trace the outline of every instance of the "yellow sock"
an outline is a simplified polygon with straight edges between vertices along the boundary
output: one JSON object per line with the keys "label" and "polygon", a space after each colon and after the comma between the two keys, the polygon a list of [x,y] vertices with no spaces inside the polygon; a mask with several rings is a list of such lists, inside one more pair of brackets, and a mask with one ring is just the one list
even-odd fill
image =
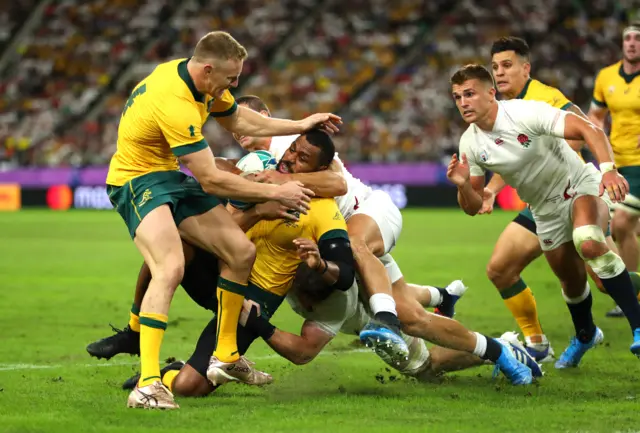
{"label": "yellow sock", "polygon": [[220,360],[224,362],[233,362],[239,359],[239,355],[237,345],[237,329],[239,317],[242,307],[247,286],[242,284],[230,281],[220,277],[218,281],[217,294],[218,303],[217,318],[217,341],[214,355]]}
{"label": "yellow sock", "polygon": [[529,337],[539,335],[544,335],[538,317],[536,301],[530,288],[529,289],[521,278],[515,284],[501,292],[501,295],[507,307],[508,307],[525,337]]}
{"label": "yellow sock", "polygon": [[134,304],[133,304],[131,309],[130,312],[129,327],[132,331],[140,333],[140,316],[139,318],[140,311],[138,307]]}
{"label": "yellow sock", "polygon": [[159,362],[161,345],[168,320],[168,316],[161,314],[140,312],[140,349],[141,375],[137,386],[141,387],[149,385],[156,381],[161,379]]}
{"label": "yellow sock", "polygon": [[173,392],[173,383],[175,379],[180,372],[180,370],[170,370],[166,372],[162,378],[162,382],[169,390]]}

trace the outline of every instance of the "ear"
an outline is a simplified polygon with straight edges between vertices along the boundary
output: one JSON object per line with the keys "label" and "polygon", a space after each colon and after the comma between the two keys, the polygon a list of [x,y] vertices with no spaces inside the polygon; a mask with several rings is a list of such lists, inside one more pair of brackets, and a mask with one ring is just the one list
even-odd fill
{"label": "ear", "polygon": [[530,75],[531,69],[531,64],[529,62],[525,62],[523,66],[523,68],[526,74],[529,75]]}

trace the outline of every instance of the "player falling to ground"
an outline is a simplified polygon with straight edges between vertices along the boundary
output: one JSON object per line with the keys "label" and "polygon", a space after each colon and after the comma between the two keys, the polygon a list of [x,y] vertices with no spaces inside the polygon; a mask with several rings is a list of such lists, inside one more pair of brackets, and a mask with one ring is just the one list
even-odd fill
{"label": "player falling to ground", "polygon": [[[458,200],[465,213],[475,216],[481,208],[486,169],[498,174],[529,204],[536,223],[540,245],[552,269],[561,282],[563,293],[573,320],[576,335],[556,363],[556,368],[576,367],[586,351],[603,340],[603,333],[594,324],[591,311],[592,299],[586,277],[585,263],[590,265],[610,295],[624,311],[633,333],[632,353],[640,356],[640,307],[628,272],[621,258],[608,248],[604,235],[609,219],[608,205],[600,197],[604,188],[613,201],[622,201],[628,190],[628,184],[614,167],[609,143],[602,130],[580,116],[557,109],[543,102],[518,100],[496,101],[492,75],[481,65],[467,65],[456,72],[451,79],[453,97],[464,120],[471,125],[460,138],[460,159],[454,154],[448,168],[447,176],[458,188]],[[584,140],[599,162],[602,175],[590,164],[584,164],[564,139]]]}
{"label": "player falling to ground", "polygon": [[[402,230],[402,216],[398,208],[384,191],[375,191],[351,175],[336,154],[330,170],[341,175],[346,183],[338,186],[329,173],[292,173],[288,170],[266,171],[258,175],[257,181],[280,184],[292,180],[299,180],[316,193],[325,196],[335,197],[341,212],[346,219],[351,245],[354,253],[359,274],[363,276],[362,286],[364,297],[368,299],[374,318],[359,337],[367,344],[391,352],[390,356],[400,359],[407,357],[408,349],[400,334],[400,325],[396,305],[392,294],[391,283],[379,258],[390,252],[396,244]],[[234,138],[246,150],[269,150],[279,161],[296,137],[256,137],[234,134]],[[268,107],[258,96],[242,96],[237,101],[266,116],[270,115]],[[301,161],[306,160],[305,149],[294,149],[300,156]]]}
{"label": "player falling to ground", "polygon": [[[339,332],[350,335],[357,335],[371,320],[370,312],[360,298],[357,281],[348,291],[336,291],[325,282],[320,274],[304,263],[298,267],[293,285],[286,298],[293,310],[305,320],[298,335],[274,327],[264,315],[258,315],[258,308],[246,304],[241,315],[242,328],[238,334],[253,333],[254,337],[261,336],[273,350],[296,365],[307,364],[317,357]],[[398,365],[384,356],[380,357],[393,368],[405,375],[416,378],[421,381],[430,381],[445,372],[461,370],[488,363],[487,361],[471,353],[434,346],[428,350],[425,340],[402,334],[409,348],[409,357]],[[163,370],[165,382],[169,383],[176,392],[182,395],[201,396],[209,394],[216,389],[201,372],[207,359],[198,360],[197,352],[207,353],[206,349],[197,348],[195,353],[186,365],[179,361],[166,366]],[[398,293],[398,287],[403,286],[405,301],[411,300],[422,308],[435,306],[430,294],[437,288],[406,283],[398,266],[389,254],[381,258],[394,285],[393,292]],[[526,351],[513,333],[503,335],[499,340],[520,362],[527,365],[536,377],[543,376],[540,367]],[[450,321],[441,316],[432,315],[432,327],[445,333]],[[206,292],[207,280],[205,268],[199,286],[190,286],[189,290],[198,293]],[[124,390],[134,386],[138,376],[134,376],[123,383]],[[463,285],[461,281],[453,281],[448,287]],[[190,294],[197,299],[203,295]],[[205,344],[202,337],[198,345]]]}
{"label": "player falling to ground", "polygon": [[[630,191],[623,202],[616,204],[612,224],[612,232],[620,250],[620,254],[629,271],[638,271],[639,250],[636,232],[640,217],[640,118],[637,114],[640,110],[640,22],[634,22],[623,30],[622,60],[601,70],[596,77],[592,101],[588,116],[593,123],[602,128],[608,111],[611,116],[610,140],[613,151],[615,165],[629,183]],[[609,313],[614,316],[621,314],[618,308]]]}
{"label": "player falling to ground", "polygon": [[[525,345],[530,354],[540,361],[544,362],[553,360],[553,351],[539,321],[536,303],[532,291],[522,278],[521,273],[532,261],[543,255],[536,233],[536,224],[528,206],[506,227],[498,239],[487,267],[487,275],[499,292],[518,324],[525,338]],[[491,49],[493,75],[497,88],[504,100],[516,99],[542,101],[562,110],[566,110],[586,118],[583,112],[563,95],[558,89],[546,85],[537,80],[531,78],[530,48],[524,40],[516,37],[503,37],[494,42]],[[496,195],[506,185],[500,175],[494,175],[485,187],[483,206],[479,214],[488,213],[492,211]],[[606,234],[607,243],[613,251],[618,252],[608,230]],[[602,283],[589,267],[587,268],[599,289],[603,290]],[[570,141],[569,144],[578,152],[585,144],[580,141]],[[631,279],[640,283],[640,277],[634,272]]]}
{"label": "player falling to ground", "polygon": [[[218,284],[220,333],[213,363],[214,368],[236,371],[250,367],[238,356],[236,344],[236,326],[252,265],[255,259],[255,248],[214,195],[252,201],[276,200],[293,209],[306,212],[311,192],[295,182],[279,186],[259,185],[216,169],[212,153],[200,129],[210,115],[229,131],[261,136],[299,133],[318,125],[335,131],[339,118],[330,114],[319,114],[297,121],[268,118],[238,106],[229,92],[229,87],[235,87],[247,54],[245,49],[226,32],[211,32],[197,43],[192,57],[163,63],[137,85],[126,103],[120,121],[116,154],[112,158],[106,182],[110,199],[124,220],[135,243],[150,268],[153,277],[140,309],[141,380],[128,399],[129,407],[177,408],[172,395],[160,382],[158,358],[172,296],[183,275],[184,265],[181,236],[221,258],[223,263]],[[193,173],[195,179],[179,171],[179,161]]]}

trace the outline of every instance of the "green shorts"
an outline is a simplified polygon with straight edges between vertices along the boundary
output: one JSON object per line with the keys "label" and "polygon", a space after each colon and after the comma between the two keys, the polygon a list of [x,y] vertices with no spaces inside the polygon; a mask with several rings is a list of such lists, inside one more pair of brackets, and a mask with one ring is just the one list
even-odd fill
{"label": "green shorts", "polygon": [[618,172],[626,179],[629,184],[630,190],[630,194],[640,199],[640,166],[627,166],[618,168]]}
{"label": "green shorts", "polygon": [[[512,221],[518,224],[525,228],[534,234],[537,234],[537,227],[533,216],[529,206],[528,206],[520,212]],[[610,228],[610,223],[605,234],[605,238],[611,235]]]}
{"label": "green shorts", "polygon": [[110,201],[124,220],[132,239],[134,238],[137,227],[145,216],[154,209],[165,204],[169,204],[176,226],[188,217],[205,213],[220,204],[221,200],[214,196],[205,193],[199,183],[193,178],[179,171],[164,171],[150,173],[133,179],[122,186],[107,185],[107,191]]}

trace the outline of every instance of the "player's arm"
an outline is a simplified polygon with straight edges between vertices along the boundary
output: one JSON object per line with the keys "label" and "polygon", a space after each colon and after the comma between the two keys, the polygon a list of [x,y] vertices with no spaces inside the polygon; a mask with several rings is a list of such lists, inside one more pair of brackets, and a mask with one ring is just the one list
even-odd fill
{"label": "player's arm", "polygon": [[222,117],[216,117],[216,119],[227,131],[247,136],[258,137],[268,137],[300,134],[317,126],[321,127],[329,132],[337,132],[338,130],[334,123],[342,123],[339,117],[329,113],[318,113],[298,121],[268,117],[243,106],[238,106],[234,113],[230,115]]}
{"label": "player's arm", "polygon": [[294,334],[278,329],[274,326],[265,318],[258,315],[257,307],[254,305],[243,324],[243,315],[241,315],[241,324],[255,332],[258,335],[277,353],[291,362],[297,365],[302,365],[307,363],[314,359],[333,338],[333,335],[329,334],[314,324],[314,322],[308,320],[304,322],[301,331],[301,335]]}
{"label": "player's arm", "polygon": [[334,200],[328,199],[322,199],[313,203],[313,208],[311,228],[313,238],[318,239],[317,243],[310,239],[300,238],[294,240],[294,244],[297,248],[298,255],[312,269],[320,274],[324,282],[335,289],[345,291],[351,287],[355,278],[355,263],[348,236],[346,223]]}
{"label": "player's arm", "polygon": [[613,164],[613,152],[608,139],[602,128],[597,126],[588,120],[569,112],[563,119],[559,119],[556,127],[555,135],[565,138],[567,140],[584,140],[592,153],[600,165],[608,163]]}
{"label": "player's arm", "polygon": [[299,181],[307,188],[314,192],[317,197],[332,198],[341,196],[347,194],[347,184],[342,173],[341,167],[336,161],[332,161],[331,165],[325,170],[308,173],[281,173],[274,170],[266,170],[256,175],[256,181],[269,183],[280,184],[290,181]]}
{"label": "player's arm", "polygon": [[506,183],[502,177],[498,174],[494,173],[491,178],[489,182],[485,187],[485,189],[488,189],[493,195],[497,195],[506,185]]}
{"label": "player's arm", "polygon": [[274,201],[270,201],[265,203],[260,203],[246,210],[241,210],[236,208],[231,205],[227,205],[227,209],[231,214],[233,219],[243,231],[247,232],[256,224],[262,220],[269,220],[282,219],[294,221],[298,221],[299,219],[296,213],[290,211],[289,209],[278,202]]}
{"label": "player's arm", "polygon": [[217,168],[223,171],[229,172],[235,174],[240,174],[243,172],[236,167],[237,159],[233,160],[220,157],[215,157],[215,163]]}
{"label": "player's arm", "polygon": [[157,122],[168,144],[181,163],[188,168],[201,185],[205,192],[214,195],[252,202],[264,202],[270,200],[275,200],[306,213],[308,199],[314,194],[309,190],[301,189],[299,185],[291,184],[278,186],[265,184],[257,184],[241,177],[218,169],[212,152],[202,134],[200,113],[194,105],[186,99],[175,98],[159,106],[154,113]]}
{"label": "player's arm", "polygon": [[478,214],[482,207],[483,201],[483,191],[485,183],[485,176],[484,169],[477,164],[474,156],[471,150],[472,143],[469,143],[469,139],[464,133],[460,140],[459,150],[461,155],[459,160],[457,153],[453,155],[447,169],[447,177],[453,184],[457,186],[457,199],[460,206],[465,213],[472,216]]}
{"label": "player's arm", "polygon": [[[574,151],[580,153],[585,144],[585,142],[581,140],[567,140],[567,142]],[[565,111],[573,113],[578,116],[588,120],[587,116],[579,107],[572,103]]]}

